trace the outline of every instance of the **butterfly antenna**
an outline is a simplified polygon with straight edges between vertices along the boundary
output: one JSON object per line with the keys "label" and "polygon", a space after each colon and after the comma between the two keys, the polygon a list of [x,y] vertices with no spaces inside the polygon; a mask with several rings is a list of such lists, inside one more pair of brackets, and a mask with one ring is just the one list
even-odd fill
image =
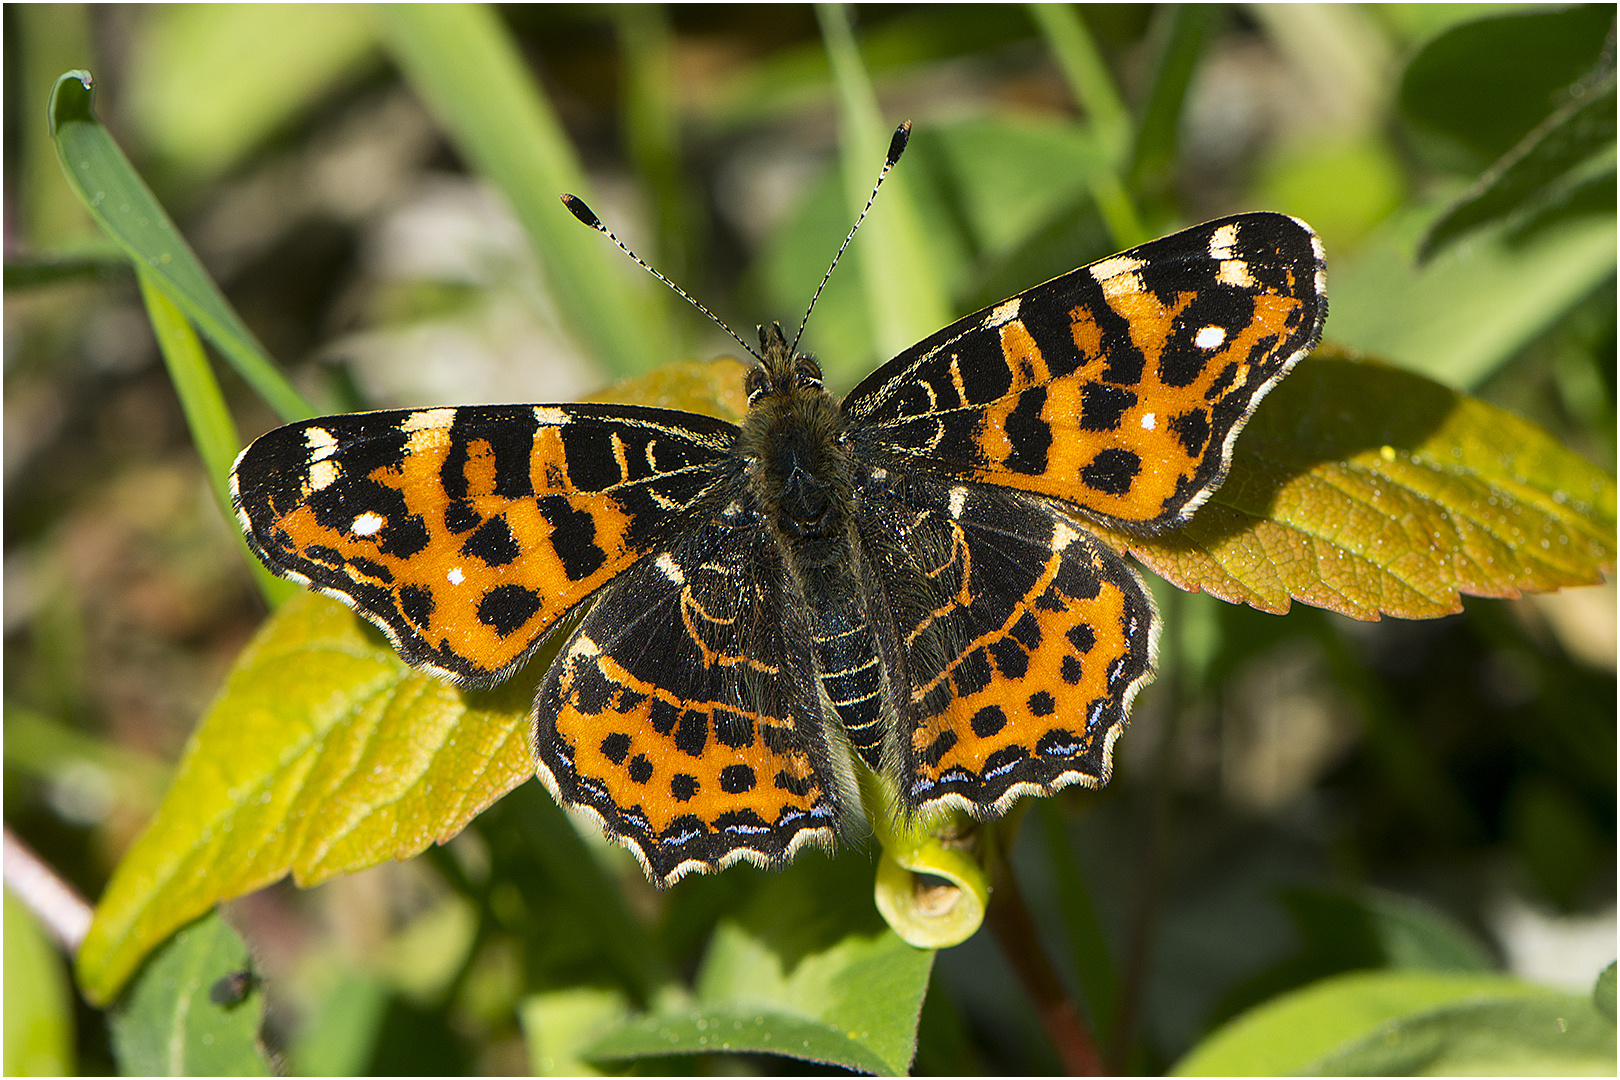
{"label": "butterfly antenna", "polygon": [[873,204],[880,187],[906,148],[912,123],[908,120],[901,123],[895,131],[884,163],[865,206],[843,242],[815,292],[794,338],[790,351],[796,353],[798,344],[817,301],[835,268]]}
{"label": "butterfly antenna", "polygon": [[560,196],[562,203],[576,219],[604,234],[621,250],[636,263],[700,311],[735,340],[755,359],[763,363],[763,357],[714,313],[679,286],[639,257],[620,240],[611,230],[607,228],[583,200],[574,195],[565,193]]}

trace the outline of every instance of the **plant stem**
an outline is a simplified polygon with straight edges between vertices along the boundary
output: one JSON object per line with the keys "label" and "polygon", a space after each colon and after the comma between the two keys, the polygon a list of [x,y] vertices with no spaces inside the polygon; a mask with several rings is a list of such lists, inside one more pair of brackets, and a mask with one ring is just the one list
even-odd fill
{"label": "plant stem", "polygon": [[5,886],[34,916],[70,957],[75,957],[92,920],[92,909],[74,887],[62,878],[7,826],[3,833],[3,865]]}
{"label": "plant stem", "polygon": [[998,854],[987,920],[1013,970],[1030,999],[1067,1075],[1096,1076],[1105,1075],[1104,1065],[1088,1027],[1044,953],[1032,919],[1024,903],[1007,859]]}

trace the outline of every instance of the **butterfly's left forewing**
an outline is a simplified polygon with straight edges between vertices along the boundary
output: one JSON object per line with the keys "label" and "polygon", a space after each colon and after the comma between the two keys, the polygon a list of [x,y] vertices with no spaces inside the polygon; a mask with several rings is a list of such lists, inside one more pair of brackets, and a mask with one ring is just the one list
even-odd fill
{"label": "butterfly's left forewing", "polygon": [[407,661],[475,686],[497,682],[528,657],[560,616],[684,526],[689,510],[719,481],[736,429],[720,420],[666,410],[581,404],[561,406],[489,406],[365,413],[312,420],[277,429],[256,440],[238,459],[232,473],[233,498],[246,536],[261,558],[277,572],[344,600],[382,628]]}

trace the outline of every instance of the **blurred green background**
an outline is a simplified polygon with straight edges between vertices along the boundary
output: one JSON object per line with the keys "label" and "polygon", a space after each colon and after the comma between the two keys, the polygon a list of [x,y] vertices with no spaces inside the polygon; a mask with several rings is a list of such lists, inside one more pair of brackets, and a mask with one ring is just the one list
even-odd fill
{"label": "blurred green background", "polygon": [[[805,333],[836,392],[942,322],[1120,248],[1226,212],[1274,208],[1309,220],[1328,246],[1329,337],[1515,411],[1612,472],[1615,460],[1614,7],[1524,10],[1510,5],[938,7],[530,6],[497,9],[542,110],[522,115],[493,74],[471,101],[444,94],[454,42],[416,39],[375,9],[341,6],[43,6],[5,7],[5,821],[92,900],[159,798],[191,728],[265,612],[208,489],[132,280],[64,183],[44,118],[52,81],[73,67],[96,74],[98,112],[267,350],[318,409],[571,399],[666,361],[735,353],[735,344],[608,249],[586,300],[546,244],[557,186],[576,188],[629,245],[738,328],[799,318],[901,118],[916,124],[912,147]],[[1324,975],[1366,968],[1498,969],[1583,992],[1615,954],[1615,596],[1613,584],[1514,601],[1475,601],[1445,620],[1358,623],[1303,607],[1282,618],[1162,589],[1169,670],[1140,700],[1110,788],[1052,799],[1025,820],[1012,860],[1043,941],[1115,1064],[1162,1072],[1224,1018]],[[546,797],[530,784],[445,849],[302,892],[278,885],[230,906],[269,988],[266,1040],[295,1072],[569,1072],[584,1064],[524,1031],[578,1029],[647,990],[625,984],[582,910],[526,856],[520,818]],[[938,956],[919,1034],[918,1072],[1050,1072],[1057,1062],[1003,958],[985,933]],[[117,1067],[103,1016],[60,991],[60,966],[7,901],[7,1070],[107,1072]],[[675,980],[690,976],[719,918],[743,910],[766,877],[743,867],[655,894],[617,852],[592,847]],[[227,398],[246,438],[278,422],[239,377],[222,373]],[[12,1057],[16,986],[40,1005],[32,1066]],[[884,306],[870,283],[889,251],[912,257],[903,296]],[[786,1058],[688,1060],[701,1071],[801,1069]],[[841,101],[850,57],[871,78],[872,101]],[[516,159],[546,138],[560,147],[543,176]],[[602,242],[570,221],[558,245]],[[1104,933],[1086,940],[1085,905]]]}

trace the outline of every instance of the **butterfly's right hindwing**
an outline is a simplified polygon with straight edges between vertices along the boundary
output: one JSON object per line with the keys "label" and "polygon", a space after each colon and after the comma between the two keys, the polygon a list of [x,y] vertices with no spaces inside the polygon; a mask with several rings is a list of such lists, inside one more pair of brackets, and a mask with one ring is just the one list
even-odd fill
{"label": "butterfly's right hindwing", "polygon": [[334,416],[293,424],[265,434],[241,454],[232,470],[232,498],[249,543],[272,570],[342,599],[384,629],[406,660],[471,685],[491,685],[519,666],[561,615],[684,526],[691,509],[720,479],[737,430],[730,424],[697,415],[623,405],[461,407]]}

